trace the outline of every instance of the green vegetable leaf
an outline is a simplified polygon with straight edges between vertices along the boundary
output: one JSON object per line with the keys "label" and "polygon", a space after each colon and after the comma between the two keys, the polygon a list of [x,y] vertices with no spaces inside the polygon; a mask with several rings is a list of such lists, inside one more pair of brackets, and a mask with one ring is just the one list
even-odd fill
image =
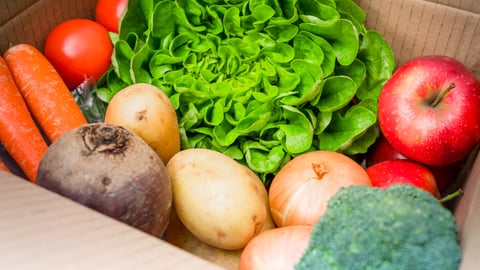
{"label": "green vegetable leaf", "polygon": [[280,101],[284,104],[289,105],[299,105],[309,101],[315,98],[321,92],[321,88],[319,85],[320,78],[323,78],[321,66],[314,64],[310,62],[298,59],[296,59],[291,62],[291,68],[296,72],[294,73],[302,77],[297,86],[297,88],[294,92],[284,96]]}
{"label": "green vegetable leaf", "polygon": [[271,173],[277,171],[280,167],[286,155],[282,146],[278,145],[272,147],[268,147],[259,142],[253,141],[249,141],[244,144],[245,159],[249,168],[261,173]]}
{"label": "green vegetable leaf", "polygon": [[182,148],[209,148],[226,154],[253,170],[267,184],[282,166],[296,155],[318,149],[338,151],[351,155],[365,152],[378,136],[378,127],[376,123],[377,103],[380,89],[393,72],[394,59],[390,46],[377,31],[366,29],[364,11],[353,0],[271,0],[129,0],[120,24],[119,34],[109,35],[114,45],[111,68],[103,77],[97,91],[98,98],[107,103],[120,89],[137,82],[146,82],[161,88],[169,97],[177,114]]}
{"label": "green vegetable leaf", "polygon": [[384,84],[392,75],[395,65],[395,60],[391,48],[385,39],[375,30],[369,30],[365,35],[358,53],[358,58],[365,64],[367,75],[363,83],[359,88],[357,95],[360,99],[371,98],[377,99]]}
{"label": "green vegetable leaf", "polygon": [[130,77],[131,77],[133,83],[151,83],[152,79],[148,67],[149,62],[153,53],[148,46],[143,46],[141,50],[134,54],[134,55],[131,59]]}
{"label": "green vegetable leaf", "polygon": [[130,77],[131,60],[135,54],[133,50],[129,44],[125,41],[119,40],[115,45],[113,53],[112,62],[113,71],[117,74],[118,77],[123,79],[126,83],[130,84],[134,83],[133,82]]}
{"label": "green vegetable leaf", "polygon": [[169,1],[163,1],[155,5],[152,15],[151,34],[154,37],[161,39],[171,35],[175,32],[176,14],[178,10],[175,2]]}
{"label": "green vegetable leaf", "polygon": [[320,148],[322,149],[334,151],[342,151],[352,145],[353,141],[364,133],[366,129],[372,126],[376,123],[376,115],[368,109],[362,106],[355,105],[350,108],[344,116],[337,112],[333,113],[332,117],[332,121],[328,127],[318,136],[320,143]]}
{"label": "green vegetable leaf", "polygon": [[228,36],[226,37],[242,36],[243,32],[243,29],[241,25],[240,16],[240,11],[239,9],[235,7],[230,7],[226,12],[224,18],[224,22],[223,22],[225,33]]}
{"label": "green vegetable leaf", "polygon": [[365,27],[366,14],[365,13],[357,4],[350,0],[335,0],[337,9],[340,14],[341,18],[347,19],[351,21],[352,22],[359,33],[363,33],[367,31]]}
{"label": "green vegetable leaf", "polygon": [[324,1],[312,0],[303,0],[299,2],[299,9],[303,15],[307,15],[309,17],[313,20],[320,20],[322,21],[335,20],[340,18],[340,16],[333,1],[328,1],[322,0]]}
{"label": "green vegetable leaf", "polygon": [[300,24],[300,29],[307,31],[325,38],[332,44],[337,61],[342,65],[348,65],[353,62],[357,55],[359,47],[359,35],[354,25],[351,21],[345,19],[341,19],[325,21],[312,21],[304,16],[300,16],[307,22]]}
{"label": "green vegetable leaf", "polygon": [[303,113],[297,108],[290,106],[282,105],[283,111],[283,115],[287,122],[286,124],[280,124],[279,129],[284,132],[285,136],[284,141],[285,148],[288,153],[294,154],[298,154],[309,150],[312,144],[313,136],[313,132],[314,128],[312,124],[315,120],[310,119]]}
{"label": "green vegetable leaf", "polygon": [[299,30],[297,26],[289,24],[285,25],[286,24],[277,25],[273,24],[275,25],[270,25],[266,27],[265,28],[265,32],[274,40],[278,43],[286,43],[292,40],[297,34]]}
{"label": "green vegetable leaf", "polygon": [[364,25],[366,19],[366,15],[364,11],[353,1],[349,0],[334,0],[337,9],[340,13],[347,14],[352,18],[354,18],[359,24]]}
{"label": "green vegetable leaf", "polygon": [[350,102],[355,95],[357,88],[356,84],[350,77],[342,76],[331,76],[322,81],[321,86],[322,90],[322,94],[317,99],[312,102],[312,105],[316,106],[320,111],[327,112],[332,112],[344,107]]}
{"label": "green vegetable leaf", "polygon": [[342,75],[351,78],[357,85],[361,85],[366,78],[367,76],[366,71],[366,67],[364,63],[358,59],[355,59],[350,65],[342,66],[340,65],[335,68],[335,74],[338,76]]}
{"label": "green vegetable leaf", "polygon": [[129,34],[133,33],[139,36],[143,39],[144,37],[148,36],[148,30],[150,26],[149,21],[150,23],[151,16],[153,9],[153,5],[152,1],[148,0],[135,0],[133,1],[128,1],[123,15],[120,20],[119,25],[119,40],[123,40],[127,39]]}
{"label": "green vegetable leaf", "polygon": [[[334,71],[336,63],[336,58],[334,50],[330,43],[323,38],[314,34],[305,31],[301,31],[298,36],[303,36],[307,37],[317,46],[323,51],[318,53],[315,57],[313,54],[311,60],[315,60],[319,62],[321,66],[322,70],[323,76],[326,77],[330,76]],[[306,46],[301,44],[300,46]]]}

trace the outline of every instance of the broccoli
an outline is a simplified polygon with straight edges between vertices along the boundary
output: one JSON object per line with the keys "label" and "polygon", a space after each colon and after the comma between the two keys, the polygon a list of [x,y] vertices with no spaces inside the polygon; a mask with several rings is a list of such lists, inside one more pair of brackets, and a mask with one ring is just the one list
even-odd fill
{"label": "broccoli", "polygon": [[314,226],[309,245],[300,260],[295,266],[295,270],[309,270],[320,269],[325,270],[346,269],[350,270],[361,269],[379,269],[383,270],[398,269],[426,269],[431,270],[458,269],[462,257],[458,234],[458,228],[452,213],[430,194],[418,188],[408,185],[394,185],[385,189],[357,185],[343,188],[329,201],[326,213]]}

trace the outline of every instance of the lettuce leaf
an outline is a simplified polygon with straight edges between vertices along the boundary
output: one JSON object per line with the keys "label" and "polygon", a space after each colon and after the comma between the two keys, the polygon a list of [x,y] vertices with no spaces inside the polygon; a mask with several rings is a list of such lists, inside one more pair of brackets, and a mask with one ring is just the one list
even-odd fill
{"label": "lettuce leaf", "polygon": [[391,47],[378,32],[365,27],[365,12],[352,0],[129,0],[121,21],[119,35],[112,35],[114,50],[111,69],[103,77],[104,85],[97,91],[106,103],[121,89],[133,83],[144,82],[158,86],[169,96],[177,112],[181,133],[182,148],[205,147],[225,153],[252,169],[267,185],[282,165],[297,155],[318,149],[336,151],[351,155],[365,153],[378,135],[377,112],[376,104],[381,87],[392,74],[395,62]]}

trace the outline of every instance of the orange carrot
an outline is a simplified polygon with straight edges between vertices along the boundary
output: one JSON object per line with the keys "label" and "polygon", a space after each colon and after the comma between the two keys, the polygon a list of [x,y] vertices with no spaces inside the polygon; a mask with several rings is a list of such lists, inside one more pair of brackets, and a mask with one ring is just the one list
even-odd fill
{"label": "orange carrot", "polygon": [[33,46],[29,44],[20,44],[9,48],[4,54],[5,60],[26,103],[28,108],[36,121],[44,132],[50,142],[53,142],[66,132],[81,125],[86,124],[87,121],[80,108],[77,104],[71,92],[53,66],[43,54]]}
{"label": "orange carrot", "polygon": [[1,103],[0,110],[0,142],[22,170],[30,181],[36,182],[36,176],[39,163],[48,147],[41,133],[35,123],[20,92],[19,91],[4,59],[0,57],[0,99]]}
{"label": "orange carrot", "polygon": [[0,158],[0,170],[6,171],[10,171],[8,167],[4,164],[2,160]]}

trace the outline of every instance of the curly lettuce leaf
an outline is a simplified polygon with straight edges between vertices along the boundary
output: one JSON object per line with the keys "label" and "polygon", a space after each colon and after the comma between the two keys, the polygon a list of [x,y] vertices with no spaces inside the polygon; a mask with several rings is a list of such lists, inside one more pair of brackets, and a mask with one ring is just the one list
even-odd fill
{"label": "curly lettuce leaf", "polygon": [[119,34],[110,36],[115,47],[112,57],[112,68],[104,75],[104,85],[98,89],[98,95],[107,103],[122,87],[138,82],[150,83],[162,89],[170,98],[178,116],[182,148],[204,147],[222,152],[246,165],[260,176],[266,185],[285,163],[297,155],[318,149],[337,151],[350,155],[365,153],[378,135],[376,104],[380,89],[393,72],[394,59],[390,46],[377,31],[366,29],[364,11],[353,0],[225,0],[129,0],[125,13],[121,20]]}

